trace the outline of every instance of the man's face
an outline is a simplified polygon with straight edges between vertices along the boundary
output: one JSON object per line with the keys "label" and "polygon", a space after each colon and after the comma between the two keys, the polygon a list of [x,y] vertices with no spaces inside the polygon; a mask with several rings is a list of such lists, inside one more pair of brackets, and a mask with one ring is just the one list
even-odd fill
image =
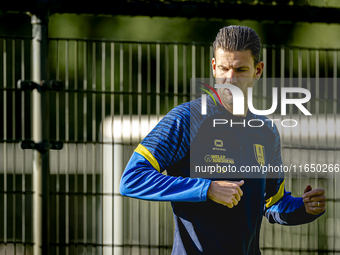
{"label": "man's face", "polygon": [[[224,84],[229,83],[236,86],[240,88],[244,95],[246,101],[247,99],[247,95],[248,87],[253,87],[255,80],[261,76],[263,69],[263,62],[259,62],[255,67],[253,58],[250,50],[242,51],[225,51],[221,49],[217,49],[215,53],[215,58],[212,59],[212,63],[213,73],[216,79],[216,84]],[[232,106],[232,95],[229,89],[223,88],[218,88],[217,91],[224,105]]]}

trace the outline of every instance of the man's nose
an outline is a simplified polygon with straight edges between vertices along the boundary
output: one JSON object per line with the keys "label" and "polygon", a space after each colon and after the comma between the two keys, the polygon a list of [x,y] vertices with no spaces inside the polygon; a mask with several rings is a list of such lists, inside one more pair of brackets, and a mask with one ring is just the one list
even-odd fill
{"label": "man's nose", "polygon": [[227,73],[227,77],[225,78],[227,78],[227,82],[230,83],[234,83],[236,81],[235,72],[233,68],[229,69]]}

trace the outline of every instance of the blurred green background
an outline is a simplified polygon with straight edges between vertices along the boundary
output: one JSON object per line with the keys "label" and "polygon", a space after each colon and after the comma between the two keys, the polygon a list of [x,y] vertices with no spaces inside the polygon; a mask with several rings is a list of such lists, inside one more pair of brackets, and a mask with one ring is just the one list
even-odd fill
{"label": "blurred green background", "polygon": [[[340,24],[333,24],[315,23],[301,22],[294,23],[286,22],[260,22],[249,20],[228,20],[226,15],[226,20],[221,20],[194,18],[190,19],[186,18],[171,18],[163,17],[123,16],[93,15],[83,14],[79,15],[75,14],[54,14],[50,17],[49,30],[49,37],[77,38],[102,38],[116,40],[141,41],[156,41],[189,42],[193,41],[202,42],[212,42],[217,33],[220,28],[229,25],[243,25],[248,26],[256,30],[264,44],[270,44],[309,47],[332,48],[340,48]],[[31,35],[30,17],[28,15],[7,13],[0,15],[0,35]]]}

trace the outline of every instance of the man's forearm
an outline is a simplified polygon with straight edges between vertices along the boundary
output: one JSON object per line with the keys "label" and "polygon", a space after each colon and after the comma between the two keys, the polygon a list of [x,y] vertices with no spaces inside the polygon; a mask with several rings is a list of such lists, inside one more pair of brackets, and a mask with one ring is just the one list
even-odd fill
{"label": "man's forearm", "polygon": [[122,195],[128,196],[141,199],[157,201],[190,202],[195,202],[206,201],[207,197],[207,192],[211,181],[209,180],[197,178],[188,178],[169,176],[164,175],[155,170],[149,162],[141,155],[135,152],[134,152],[123,174],[120,185],[120,191]]}
{"label": "man's forearm", "polygon": [[303,199],[299,197],[296,198],[291,196],[289,192],[285,192],[285,195],[276,203],[270,207],[265,210],[265,215],[270,223],[276,223],[284,225],[298,225],[308,223],[313,221],[323,214],[315,215],[310,214],[306,212],[304,204]]}

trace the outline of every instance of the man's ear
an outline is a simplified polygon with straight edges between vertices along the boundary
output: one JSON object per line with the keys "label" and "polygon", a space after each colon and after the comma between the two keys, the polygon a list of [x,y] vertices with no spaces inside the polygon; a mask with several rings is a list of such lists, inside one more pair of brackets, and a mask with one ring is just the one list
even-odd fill
{"label": "man's ear", "polygon": [[260,78],[262,74],[264,67],[264,63],[265,62],[261,61],[256,65],[256,72],[255,74],[257,78]]}
{"label": "man's ear", "polygon": [[216,62],[215,58],[212,58],[211,62],[212,66],[212,69],[214,77],[215,77],[216,67]]}

